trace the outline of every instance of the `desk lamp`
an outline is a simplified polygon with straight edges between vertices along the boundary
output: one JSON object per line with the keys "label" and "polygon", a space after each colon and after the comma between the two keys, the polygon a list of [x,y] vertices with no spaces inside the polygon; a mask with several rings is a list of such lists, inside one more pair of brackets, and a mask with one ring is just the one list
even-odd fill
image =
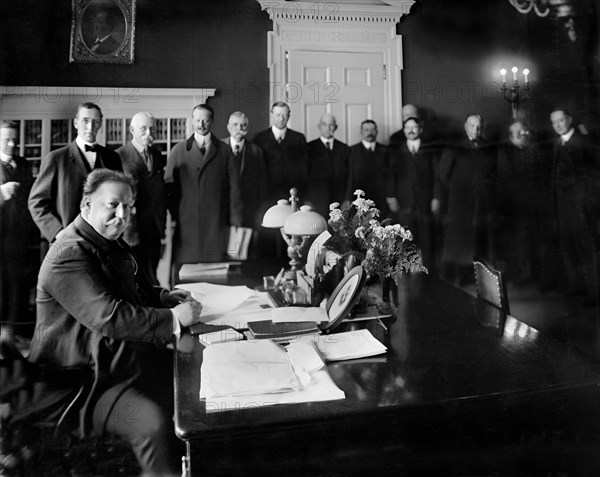
{"label": "desk lamp", "polygon": [[290,190],[290,196],[289,201],[284,199],[279,200],[277,204],[268,209],[263,218],[262,226],[269,228],[279,228],[282,236],[287,245],[287,253],[290,260],[290,269],[284,273],[284,278],[291,280],[296,280],[296,271],[302,267],[302,250],[310,238],[318,235],[327,229],[327,224],[324,218],[307,205],[303,205],[298,211],[298,193],[296,187]]}

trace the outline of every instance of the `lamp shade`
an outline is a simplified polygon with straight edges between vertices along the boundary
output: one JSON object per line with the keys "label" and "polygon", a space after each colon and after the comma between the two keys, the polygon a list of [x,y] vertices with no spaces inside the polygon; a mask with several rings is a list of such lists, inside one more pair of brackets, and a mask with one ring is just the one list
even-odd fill
{"label": "lamp shade", "polygon": [[262,226],[268,228],[279,228],[283,227],[285,223],[287,218],[292,214],[292,208],[288,200],[280,199],[277,204],[269,208],[265,213],[263,217]]}
{"label": "lamp shade", "polygon": [[298,212],[289,215],[283,226],[283,229],[286,234],[303,236],[312,235],[318,235],[327,229],[327,223],[323,217],[309,206],[303,205]]}

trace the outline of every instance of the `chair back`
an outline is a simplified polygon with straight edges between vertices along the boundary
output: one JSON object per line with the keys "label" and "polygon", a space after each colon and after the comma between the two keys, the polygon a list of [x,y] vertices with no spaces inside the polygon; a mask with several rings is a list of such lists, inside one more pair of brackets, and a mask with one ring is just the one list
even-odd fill
{"label": "chair back", "polygon": [[473,261],[474,268],[477,296],[509,315],[510,313],[509,302],[506,288],[501,271],[497,270],[480,258]]}

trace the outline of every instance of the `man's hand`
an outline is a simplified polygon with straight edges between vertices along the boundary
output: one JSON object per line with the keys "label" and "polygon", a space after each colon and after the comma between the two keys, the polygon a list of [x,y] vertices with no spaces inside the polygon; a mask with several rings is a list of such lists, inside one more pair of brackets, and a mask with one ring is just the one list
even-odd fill
{"label": "man's hand", "polygon": [[431,210],[434,215],[436,215],[440,212],[441,206],[440,200],[435,198],[433,198],[431,202]]}
{"label": "man's hand", "polygon": [[176,289],[170,292],[166,292],[166,291],[161,294],[161,301],[163,305],[171,309],[181,303],[193,300],[190,292],[185,290]]}
{"label": "man's hand", "polygon": [[191,299],[182,303],[173,308],[172,307],[172,311],[179,322],[183,327],[189,327],[194,324],[200,322],[200,316],[202,309],[201,303],[191,298]]}
{"label": "man's hand", "polygon": [[4,200],[9,200],[13,198],[17,191],[20,186],[20,182],[10,181],[12,182],[7,182],[4,184],[0,185],[1,192],[3,197],[4,197]]}

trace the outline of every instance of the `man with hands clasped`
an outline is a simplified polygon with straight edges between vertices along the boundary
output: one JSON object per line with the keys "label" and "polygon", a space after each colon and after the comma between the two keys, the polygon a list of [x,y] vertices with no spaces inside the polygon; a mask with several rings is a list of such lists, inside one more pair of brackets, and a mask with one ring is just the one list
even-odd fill
{"label": "man with hands clasped", "polygon": [[152,285],[143,268],[139,267],[126,242],[121,238],[130,216],[135,197],[133,180],[119,172],[103,169],[92,171],[84,183],[81,212],[51,246],[41,266],[37,289],[37,322],[30,350],[30,360],[50,370],[55,378],[48,382],[43,402],[51,414],[60,415],[59,424],[78,427],[81,436],[95,436],[106,432],[123,436],[129,440],[144,475],[175,475],[176,463],[170,460],[174,457],[168,450],[169,436],[173,434],[162,409],[133,386],[141,371],[131,342],[168,343],[181,327],[187,327],[199,321],[202,306],[183,290],[168,291]]}

